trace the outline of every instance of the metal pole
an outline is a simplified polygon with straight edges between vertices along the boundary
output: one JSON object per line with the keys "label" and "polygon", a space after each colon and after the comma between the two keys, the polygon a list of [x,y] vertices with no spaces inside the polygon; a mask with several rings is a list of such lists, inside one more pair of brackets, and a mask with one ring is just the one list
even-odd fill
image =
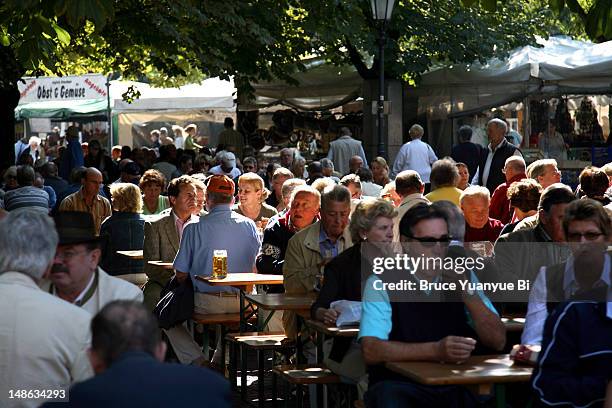
{"label": "metal pole", "polygon": [[107,75],[106,87],[107,91],[107,113],[108,127],[109,131],[108,133],[109,155],[112,155],[112,148],[114,144],[113,139],[113,131],[112,116],[111,109],[110,86],[110,80],[112,73]]}
{"label": "metal pole", "polygon": [[385,90],[384,65],[384,56],[385,30],[384,23],[381,22],[379,40],[379,97],[377,114],[378,112],[378,156],[386,158],[383,127],[384,125],[384,112]]}

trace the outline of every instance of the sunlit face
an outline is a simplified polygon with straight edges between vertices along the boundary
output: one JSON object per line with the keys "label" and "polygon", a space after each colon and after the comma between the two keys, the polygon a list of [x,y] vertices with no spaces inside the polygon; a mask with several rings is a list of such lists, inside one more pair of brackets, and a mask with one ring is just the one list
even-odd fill
{"label": "sunlit face", "polygon": [[502,127],[498,127],[495,123],[492,123],[487,126],[487,133],[489,140],[489,141],[492,146],[496,146],[500,143],[501,143],[505,135],[504,129]]}
{"label": "sunlit face", "polygon": [[319,212],[319,201],[317,197],[312,194],[305,192],[300,192],[295,195],[291,204],[290,210],[291,224],[299,230],[304,228],[312,223]]}
{"label": "sunlit face", "polygon": [[247,183],[244,182],[240,183],[239,182],[238,195],[241,205],[253,205],[260,204],[262,200],[262,190],[256,187],[251,183]]}
{"label": "sunlit face", "polygon": [[177,197],[168,196],[171,203],[176,213],[182,216],[189,213],[193,213],[196,209],[197,203],[197,195],[195,185],[183,184],[179,188],[179,193]]}
{"label": "sunlit face", "polygon": [[392,218],[382,216],[378,216],[374,221],[373,225],[369,230],[365,232],[365,237],[368,242],[372,242],[389,243],[393,241],[393,228],[394,224]]}
{"label": "sunlit face", "polygon": [[463,166],[458,166],[458,169],[460,177],[459,182],[459,186],[466,186],[469,182],[469,172],[467,167]]}
{"label": "sunlit face", "polygon": [[84,194],[90,196],[98,193],[100,186],[103,182],[103,178],[101,174],[97,173],[92,173],[90,174],[86,174],[85,178],[82,179],[82,183]]}
{"label": "sunlit face", "polygon": [[381,198],[392,203],[395,207],[398,207],[401,203],[402,198],[401,197],[395,190],[396,189],[390,189],[389,192],[382,195]]}
{"label": "sunlit face", "polygon": [[292,164],[293,158],[293,154],[291,151],[283,150],[280,154],[280,161],[282,166],[284,167],[288,167]]}
{"label": "sunlit face", "polygon": [[272,188],[277,198],[282,196],[282,186],[286,180],[287,180],[291,177],[285,176],[280,176],[281,175],[278,176],[272,180]]}
{"label": "sunlit face", "polygon": [[100,259],[101,253],[100,249],[88,250],[85,244],[78,244],[76,245],[60,245],[57,248],[49,278],[60,291],[66,291],[74,288],[85,287],[90,279],[96,268]]}
{"label": "sunlit face", "polygon": [[480,229],[484,227],[488,221],[489,217],[489,200],[479,196],[473,196],[469,197],[465,197],[462,202],[461,207],[464,213],[465,219],[468,225],[473,228]]}
{"label": "sunlit face", "polygon": [[160,185],[153,183],[150,182],[145,185],[142,189],[145,199],[157,199],[161,193],[162,189]]}
{"label": "sunlit face", "polygon": [[331,201],[325,209],[321,208],[321,221],[326,232],[330,237],[339,237],[343,232],[349,222],[350,208],[350,202],[343,202]]}
{"label": "sunlit face", "polygon": [[371,168],[373,175],[374,179],[378,179],[386,177],[388,175],[388,171],[386,167],[381,165],[377,162],[373,162],[371,166]]}
{"label": "sunlit face", "polygon": [[202,210],[204,209],[205,203],[205,190],[201,188],[196,188],[196,206],[193,212],[194,215],[199,215]]}
{"label": "sunlit face", "polygon": [[542,176],[538,176],[538,181],[541,186],[544,189],[549,186],[553,184],[561,182],[561,173],[555,165],[547,165],[545,171]]}
{"label": "sunlit face", "polygon": [[554,242],[565,242],[565,236],[562,225],[564,216],[565,210],[568,204],[566,203],[552,205],[548,215],[542,210],[540,211],[539,216],[540,221],[543,225],[545,230],[550,236]]}

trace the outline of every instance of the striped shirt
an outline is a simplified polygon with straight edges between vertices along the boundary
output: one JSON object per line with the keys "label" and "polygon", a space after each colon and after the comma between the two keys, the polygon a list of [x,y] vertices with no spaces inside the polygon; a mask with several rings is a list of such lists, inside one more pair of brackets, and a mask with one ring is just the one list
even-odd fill
{"label": "striped shirt", "polygon": [[111,204],[107,199],[99,195],[94,198],[92,206],[89,206],[85,201],[81,188],[76,192],[67,196],[60,204],[59,211],[71,211],[86,212],[92,214],[97,236],[99,235],[102,221],[111,215]]}

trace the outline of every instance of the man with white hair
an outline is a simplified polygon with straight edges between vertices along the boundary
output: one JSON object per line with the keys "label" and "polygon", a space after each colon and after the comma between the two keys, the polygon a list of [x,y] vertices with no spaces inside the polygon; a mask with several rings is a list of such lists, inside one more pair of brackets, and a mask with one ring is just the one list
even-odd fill
{"label": "man with white hair", "polygon": [[494,118],[489,121],[487,125],[487,133],[489,140],[489,144],[482,155],[480,161],[478,169],[471,183],[486,187],[491,193],[501,184],[505,182],[505,178],[502,170],[504,167],[506,159],[512,156],[522,156],[520,150],[515,146],[509,143],[505,138],[507,127],[506,123],[500,119]]}
{"label": "man with white hair", "polygon": [[400,149],[393,166],[392,177],[394,177],[404,170],[415,170],[420,176],[425,185],[425,193],[429,193],[430,182],[431,165],[438,159],[431,146],[421,140],[424,134],[424,130],[422,126],[415,124],[409,130],[410,141],[404,144]]}
{"label": "man with white hair", "polygon": [[65,396],[64,400],[68,402],[68,388],[72,383],[91,377],[92,371],[86,354],[90,343],[89,326],[91,314],[40,289],[37,283],[49,273],[55,253],[58,237],[51,218],[39,212],[26,210],[10,214],[0,221],[0,296],[3,312],[0,316],[0,343],[3,347],[0,356],[0,387],[0,404],[4,407],[37,407],[43,402],[42,397],[27,398],[11,397],[11,392],[15,393],[19,390],[56,390]]}
{"label": "man with white hair", "polygon": [[466,222],[465,242],[479,242],[484,241],[495,242],[504,226],[500,221],[489,217],[490,194],[486,188],[479,186],[471,186],[462,192],[460,199],[461,209],[463,210]]}
{"label": "man with white hair", "polygon": [[23,151],[25,152],[23,153],[28,152],[32,158],[34,163],[40,158],[40,153],[39,148],[41,143],[41,139],[37,136],[33,136],[29,138],[28,148]]}
{"label": "man with white hair", "polygon": [[367,167],[367,161],[363,147],[362,142],[353,138],[350,129],[346,127],[340,128],[339,135],[335,141],[331,142],[327,158],[333,161],[337,171],[343,175],[350,172],[349,163],[350,159],[354,156],[359,156],[363,161],[363,167]]}
{"label": "man with white hair", "polygon": [[526,169],[526,165],[522,156],[510,156],[506,161],[502,171],[505,176],[506,181],[497,187],[491,196],[490,211],[490,215],[492,218],[500,220],[503,224],[507,224],[511,222],[513,217],[513,212],[511,206],[510,200],[507,196],[508,189],[512,183],[519,181],[527,177],[525,173]]}

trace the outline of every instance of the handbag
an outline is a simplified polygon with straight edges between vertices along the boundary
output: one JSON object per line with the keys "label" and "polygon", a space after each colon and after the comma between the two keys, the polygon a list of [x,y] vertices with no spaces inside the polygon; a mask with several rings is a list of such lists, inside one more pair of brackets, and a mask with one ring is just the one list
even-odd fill
{"label": "handbag", "polygon": [[194,289],[190,276],[181,283],[173,276],[161,293],[161,298],[152,312],[157,317],[159,327],[165,329],[169,329],[186,321],[191,318],[194,308]]}

